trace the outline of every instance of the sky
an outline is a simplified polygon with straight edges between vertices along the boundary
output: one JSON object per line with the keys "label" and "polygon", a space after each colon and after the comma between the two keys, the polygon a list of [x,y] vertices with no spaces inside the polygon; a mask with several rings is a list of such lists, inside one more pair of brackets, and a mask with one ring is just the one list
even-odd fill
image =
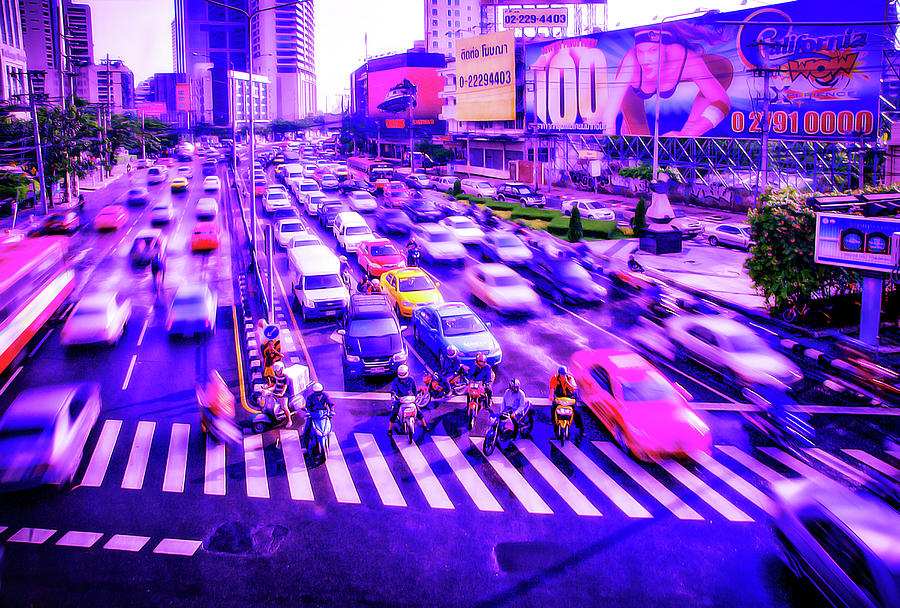
{"label": "sky", "polygon": [[[424,0],[316,0],[316,63],[319,109],[332,110],[340,106],[340,95],[349,89],[349,74],[364,61],[365,53],[364,39],[367,32],[369,56],[407,50],[415,41],[424,39]],[[137,83],[155,73],[172,71],[171,21],[174,17],[174,3],[170,0],[78,0],[91,5],[95,62],[109,53],[110,57],[122,59],[133,72]],[[705,9],[733,10],[740,7],[740,0],[609,0],[608,21],[611,30],[651,22],[654,18],[691,12],[701,7]],[[763,0],[744,0],[750,7],[771,4]]]}

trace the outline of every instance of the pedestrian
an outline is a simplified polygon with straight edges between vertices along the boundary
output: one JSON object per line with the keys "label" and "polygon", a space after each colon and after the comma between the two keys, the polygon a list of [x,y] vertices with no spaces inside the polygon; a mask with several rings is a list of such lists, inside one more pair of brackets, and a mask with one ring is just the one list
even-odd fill
{"label": "pedestrian", "polygon": [[154,287],[157,293],[161,292],[164,284],[164,280],[165,268],[161,253],[157,252],[151,260],[151,270],[153,277]]}
{"label": "pedestrian", "polygon": [[84,194],[79,194],[78,200],[77,209],[79,213],[83,213],[85,204]]}
{"label": "pedestrian", "polygon": [[132,167],[131,163],[128,163],[126,169],[128,174],[130,175],[132,172]]}

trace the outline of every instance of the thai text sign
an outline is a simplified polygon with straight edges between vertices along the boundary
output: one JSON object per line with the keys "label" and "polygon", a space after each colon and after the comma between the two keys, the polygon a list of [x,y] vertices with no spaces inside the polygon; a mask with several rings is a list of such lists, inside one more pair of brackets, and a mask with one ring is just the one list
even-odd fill
{"label": "thai text sign", "polygon": [[512,29],[456,41],[457,121],[467,121],[515,120],[515,81],[515,38]]}

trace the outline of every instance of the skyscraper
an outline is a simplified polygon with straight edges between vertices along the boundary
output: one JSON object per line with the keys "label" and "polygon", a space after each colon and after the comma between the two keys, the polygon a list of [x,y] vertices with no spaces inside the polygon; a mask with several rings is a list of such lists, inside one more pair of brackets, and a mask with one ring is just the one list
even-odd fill
{"label": "skyscraper", "polygon": [[0,2],[0,101],[9,100],[11,96],[26,92],[24,76],[27,66],[18,0],[10,0],[6,2]]}
{"label": "skyscraper", "polygon": [[21,19],[28,70],[38,71],[32,78],[35,93],[47,94],[47,103],[60,104],[69,88],[64,81],[64,60],[67,50],[64,34],[63,0],[20,0]]}
{"label": "skyscraper", "polygon": [[69,48],[70,61],[90,64],[94,63],[91,10],[87,4],[79,4],[66,0],[64,7],[67,41]]}
{"label": "skyscraper", "polygon": [[455,40],[481,34],[481,0],[425,0],[425,36],[427,52],[438,52],[446,54],[453,54]]}

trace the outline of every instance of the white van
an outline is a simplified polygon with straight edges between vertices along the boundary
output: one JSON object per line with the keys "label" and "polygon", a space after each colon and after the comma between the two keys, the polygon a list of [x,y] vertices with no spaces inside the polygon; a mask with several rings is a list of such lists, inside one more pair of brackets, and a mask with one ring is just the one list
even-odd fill
{"label": "white van", "polygon": [[345,211],[337,214],[334,221],[333,230],[339,246],[349,253],[356,252],[359,243],[374,238],[373,233],[361,215],[354,211]]}
{"label": "white van", "polygon": [[168,171],[166,166],[162,165],[154,165],[148,170],[147,179],[149,184],[158,184],[166,181]]}
{"label": "white van", "polygon": [[497,193],[497,189],[487,181],[482,178],[469,178],[461,180],[461,188],[464,193],[480,197],[485,197],[489,198],[496,197]]}
{"label": "white van", "polygon": [[317,216],[319,208],[328,200],[327,196],[319,191],[305,192],[301,198],[299,199],[307,214],[311,216]]}
{"label": "white van", "polygon": [[314,180],[306,178],[300,178],[290,182],[290,186],[292,191],[302,205],[303,203],[305,194],[309,192],[320,192],[319,185]]}
{"label": "white van", "polygon": [[303,319],[341,315],[349,303],[349,291],[339,275],[340,261],[326,245],[313,245],[305,247],[288,249],[288,253],[292,274],[292,288]]}
{"label": "white van", "polygon": [[312,179],[315,174],[317,167],[314,163],[308,163],[303,166],[303,177]]}
{"label": "white van", "polygon": [[294,180],[304,179],[303,169],[303,165],[298,163],[292,163],[290,164],[286,164],[282,169],[283,180],[285,184],[291,184]]}

